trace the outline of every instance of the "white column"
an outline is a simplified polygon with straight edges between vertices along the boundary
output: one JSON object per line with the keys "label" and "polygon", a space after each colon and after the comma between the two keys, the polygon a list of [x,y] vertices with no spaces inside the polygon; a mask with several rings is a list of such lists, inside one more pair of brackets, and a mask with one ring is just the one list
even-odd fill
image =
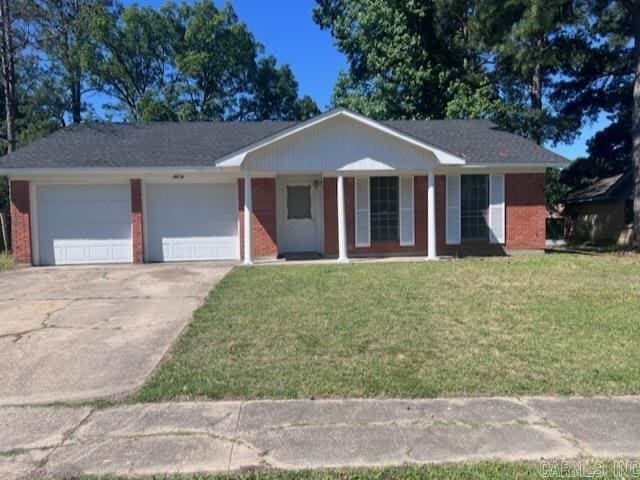
{"label": "white column", "polygon": [[337,214],[338,220],[338,242],[339,252],[338,263],[348,263],[349,261],[347,254],[347,244],[346,221],[345,205],[344,184],[344,177],[342,173],[339,173],[337,179],[337,206],[338,210]]}
{"label": "white column", "polygon": [[253,265],[252,246],[252,187],[251,174],[249,171],[245,171],[244,178],[244,265]]}
{"label": "white column", "polygon": [[436,241],[436,212],[435,189],[435,178],[433,170],[431,168],[428,172],[427,208],[428,224],[427,228],[428,232],[427,239],[428,245],[427,260],[437,260]]}

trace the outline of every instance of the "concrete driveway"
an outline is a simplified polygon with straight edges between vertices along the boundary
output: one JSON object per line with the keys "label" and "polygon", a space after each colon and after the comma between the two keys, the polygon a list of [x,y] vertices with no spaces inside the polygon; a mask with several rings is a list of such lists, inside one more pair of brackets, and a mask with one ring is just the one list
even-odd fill
{"label": "concrete driveway", "polygon": [[119,396],[135,390],[147,379],[213,286],[226,275],[232,266],[215,263],[173,264],[40,268],[31,268],[0,273],[0,397],[0,405],[11,405],[74,401]]}

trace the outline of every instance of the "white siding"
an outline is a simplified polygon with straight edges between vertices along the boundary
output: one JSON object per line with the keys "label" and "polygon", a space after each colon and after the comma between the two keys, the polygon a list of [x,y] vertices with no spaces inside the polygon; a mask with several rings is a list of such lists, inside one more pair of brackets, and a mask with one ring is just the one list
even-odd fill
{"label": "white siding", "polygon": [[248,155],[244,167],[256,172],[321,172],[341,170],[355,170],[388,171],[397,169],[414,170],[424,170],[437,163],[435,156],[431,153],[419,149],[387,134],[373,129],[349,118],[337,117],[312,127],[296,135],[289,137]]}

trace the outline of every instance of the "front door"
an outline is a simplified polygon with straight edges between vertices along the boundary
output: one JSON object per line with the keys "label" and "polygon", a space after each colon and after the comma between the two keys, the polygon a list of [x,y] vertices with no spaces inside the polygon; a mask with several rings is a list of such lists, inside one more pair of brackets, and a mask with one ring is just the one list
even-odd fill
{"label": "front door", "polygon": [[284,177],[278,179],[278,237],[279,253],[283,254],[292,253],[322,253],[322,177]]}

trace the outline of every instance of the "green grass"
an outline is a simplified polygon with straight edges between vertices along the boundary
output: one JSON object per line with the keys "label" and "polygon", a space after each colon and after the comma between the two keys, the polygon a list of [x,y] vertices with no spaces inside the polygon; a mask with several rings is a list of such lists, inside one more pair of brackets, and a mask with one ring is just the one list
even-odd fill
{"label": "green grass", "polygon": [[0,253],[0,271],[7,270],[13,268],[13,261],[11,255],[6,253]]}
{"label": "green grass", "polygon": [[469,258],[462,261],[237,268],[214,289],[162,366],[137,395],[136,400],[151,401],[166,399],[207,397],[212,398],[413,397],[548,394],[619,394],[640,392],[640,257],[634,256],[553,254],[504,258]]}
{"label": "green grass", "polygon": [[[248,472],[231,476],[200,475],[154,476],[146,478],[157,480],[345,480],[485,480],[519,480],[553,478],[592,479],[633,478],[637,477],[615,477],[614,462],[590,461],[592,462],[566,464],[562,467],[570,470],[560,470],[561,465],[557,464],[554,471],[577,472],[581,474],[550,477],[543,475],[542,464],[528,463],[487,462],[457,465],[435,465],[392,467],[381,469],[359,469],[316,471],[300,471],[288,472],[276,471]],[[119,480],[124,477],[80,477],[85,480]]]}

